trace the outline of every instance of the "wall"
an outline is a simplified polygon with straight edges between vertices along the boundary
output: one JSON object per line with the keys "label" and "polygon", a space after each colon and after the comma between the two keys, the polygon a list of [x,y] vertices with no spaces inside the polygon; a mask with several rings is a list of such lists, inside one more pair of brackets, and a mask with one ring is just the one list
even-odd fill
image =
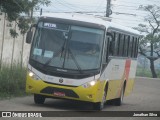
{"label": "wall", "polygon": [[[4,29],[4,14],[0,15],[0,58],[1,56],[1,52],[3,53],[2,57],[2,62],[8,63],[9,64],[11,63],[11,59],[13,48],[13,40],[14,40],[11,36],[10,33],[10,29],[15,27],[15,22],[10,23],[8,20],[5,20],[5,32]],[[17,31],[19,35],[18,36],[15,40],[15,45],[14,56],[13,55],[14,62],[20,62],[21,60],[22,47],[23,43],[22,44],[23,38],[23,37],[20,33],[19,28],[18,30],[18,25],[16,28],[16,32]],[[24,44],[23,61],[24,65],[26,65],[28,60],[29,51],[30,49],[30,45],[25,43]],[[3,52],[2,52],[1,48],[2,49],[3,32],[4,30],[4,39]]]}

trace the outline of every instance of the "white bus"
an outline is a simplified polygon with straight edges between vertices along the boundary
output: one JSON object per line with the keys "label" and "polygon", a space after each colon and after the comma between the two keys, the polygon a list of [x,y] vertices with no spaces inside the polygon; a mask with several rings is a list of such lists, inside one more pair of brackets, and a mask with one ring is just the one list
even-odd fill
{"label": "white bus", "polygon": [[[57,15],[51,15],[42,17],[38,20],[37,24],[33,25],[27,35],[26,40],[27,43],[31,43],[31,47],[29,60],[28,67],[28,71],[26,83],[26,91],[34,94],[34,100],[36,104],[43,104],[46,98],[58,98],[85,101],[93,103],[93,109],[98,110],[102,110],[106,101],[111,100],[113,101],[115,105],[121,105],[124,96],[126,96],[130,94],[133,88],[136,71],[137,62],[137,58],[139,39],[139,33],[136,31],[126,27],[95,17],[73,14],[59,14]],[[32,30],[33,27],[36,30]]]}

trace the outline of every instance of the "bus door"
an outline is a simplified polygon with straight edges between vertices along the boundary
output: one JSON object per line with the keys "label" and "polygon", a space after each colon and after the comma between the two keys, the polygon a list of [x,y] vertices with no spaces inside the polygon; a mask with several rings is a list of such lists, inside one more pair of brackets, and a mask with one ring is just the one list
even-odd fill
{"label": "bus door", "polygon": [[116,97],[117,96],[117,92],[119,89],[119,82],[115,79],[117,74],[120,72],[119,65],[116,65],[119,63],[116,63],[113,56],[114,50],[115,40],[114,42],[114,37],[111,33],[107,33],[105,41],[104,54],[104,58],[105,60],[103,62],[103,69],[105,70],[103,70],[106,77],[107,78],[104,78],[109,80],[109,89],[107,97],[107,99],[112,99]]}

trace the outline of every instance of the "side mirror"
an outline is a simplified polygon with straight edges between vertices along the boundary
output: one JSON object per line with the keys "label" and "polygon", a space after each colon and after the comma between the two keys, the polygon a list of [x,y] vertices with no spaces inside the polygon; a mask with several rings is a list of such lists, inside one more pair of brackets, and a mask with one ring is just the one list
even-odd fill
{"label": "side mirror", "polygon": [[30,44],[32,40],[32,35],[33,33],[30,29],[27,33],[26,38],[26,43]]}
{"label": "side mirror", "polygon": [[32,37],[33,33],[31,29],[34,27],[35,29],[37,26],[37,24],[32,24],[32,25],[28,32],[27,31],[26,39],[26,43],[30,44],[32,40]]}

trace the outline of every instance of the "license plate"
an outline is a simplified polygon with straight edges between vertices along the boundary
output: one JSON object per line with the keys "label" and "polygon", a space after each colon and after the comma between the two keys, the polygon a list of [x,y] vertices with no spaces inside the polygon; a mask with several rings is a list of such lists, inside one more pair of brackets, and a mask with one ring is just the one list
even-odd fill
{"label": "license plate", "polygon": [[54,92],[53,95],[61,97],[64,97],[65,95],[65,93],[63,92]]}

